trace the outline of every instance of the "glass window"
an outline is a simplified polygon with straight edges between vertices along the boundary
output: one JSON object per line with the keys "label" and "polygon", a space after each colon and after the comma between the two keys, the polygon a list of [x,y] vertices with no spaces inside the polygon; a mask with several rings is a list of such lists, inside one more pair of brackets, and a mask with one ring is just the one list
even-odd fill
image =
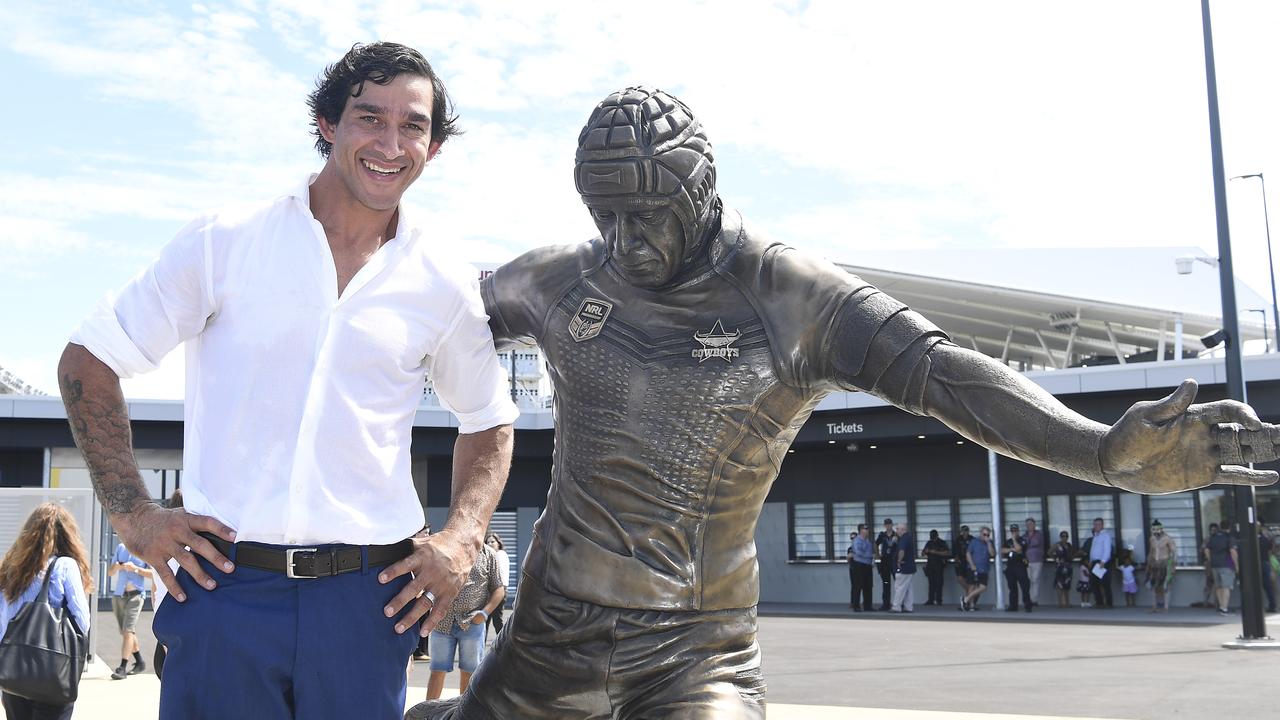
{"label": "glass window", "polygon": [[797,503],[792,506],[795,559],[811,559],[815,560],[828,559],[826,537],[826,524],[825,505],[821,503]]}
{"label": "glass window", "polygon": [[1259,523],[1270,526],[1280,525],[1280,488],[1272,487],[1256,489],[1256,501]]}
{"label": "glass window", "polygon": [[1185,492],[1176,494],[1152,496],[1148,498],[1149,517],[1152,521],[1159,520],[1163,526],[1164,532],[1172,538],[1177,548],[1177,565],[1198,565],[1199,561],[1197,549],[1199,544],[1195,524],[1195,492]]}
{"label": "glass window", "polygon": [[1116,536],[1114,496],[1107,494],[1098,495],[1077,495],[1075,498],[1077,521],[1075,546],[1079,547],[1092,536],[1093,522],[1095,518],[1101,518],[1105,529],[1111,530],[1113,540]]}
{"label": "glass window", "polygon": [[1021,527],[1027,518],[1035,519],[1042,532],[1044,528],[1042,499],[1038,497],[1006,497],[1003,501],[1004,525],[1017,524],[1025,531],[1025,527]]}
{"label": "glass window", "polygon": [[917,500],[915,506],[915,536],[918,553],[922,551],[931,530],[937,530],[941,539],[950,543],[952,536],[952,518],[951,503],[949,499],[939,500]]}
{"label": "glass window", "polygon": [[971,534],[975,537],[979,535],[979,529],[983,526],[992,527],[991,503],[989,498],[966,498],[958,500],[959,524],[969,526]]}
{"label": "glass window", "polygon": [[1121,493],[1118,498],[1120,512],[1117,536],[1117,554],[1120,548],[1130,549],[1136,566],[1146,561],[1146,539],[1149,529],[1144,526],[1142,503],[1142,496],[1134,493]]}
{"label": "glass window", "polygon": [[862,502],[834,502],[832,506],[832,520],[833,524],[831,530],[832,545],[837,560],[845,557],[845,549],[851,546],[850,535],[856,533],[858,524],[866,522],[866,504]]}
{"label": "glass window", "polygon": [[1046,544],[1051,545],[1058,542],[1060,533],[1066,530],[1070,535],[1069,540],[1075,547],[1079,547],[1079,538],[1075,536],[1070,517],[1070,497],[1066,495],[1052,495],[1047,497],[1048,515],[1048,525],[1044,528],[1046,535]]}
{"label": "glass window", "polygon": [[1200,537],[1206,539],[1210,536],[1208,528],[1212,522],[1222,526],[1227,523],[1230,516],[1229,511],[1229,500],[1224,489],[1199,490],[1199,496],[1201,520]]}
{"label": "glass window", "polygon": [[895,524],[901,522],[908,522],[906,501],[877,501],[873,503],[872,518],[873,522],[872,533],[873,539],[883,528],[882,522],[886,519],[892,519]]}

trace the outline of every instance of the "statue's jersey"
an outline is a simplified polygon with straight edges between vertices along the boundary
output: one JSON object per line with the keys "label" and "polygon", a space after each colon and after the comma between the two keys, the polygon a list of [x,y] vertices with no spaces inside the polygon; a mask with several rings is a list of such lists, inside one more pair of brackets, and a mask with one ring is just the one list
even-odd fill
{"label": "statue's jersey", "polygon": [[791,442],[820,399],[835,388],[864,389],[919,412],[927,370],[927,351],[944,336],[926,321],[852,275],[783,246],[761,241],[733,211],[725,210],[704,271],[678,285],[651,292],[628,284],[613,268],[601,241],[534,251],[497,270],[482,286],[495,338],[535,341],[545,354],[553,380],[556,432],[551,489],[523,567],[525,574],[556,594],[605,606],[678,611],[752,607],[758,601],[758,574],[754,541],[756,520]]}

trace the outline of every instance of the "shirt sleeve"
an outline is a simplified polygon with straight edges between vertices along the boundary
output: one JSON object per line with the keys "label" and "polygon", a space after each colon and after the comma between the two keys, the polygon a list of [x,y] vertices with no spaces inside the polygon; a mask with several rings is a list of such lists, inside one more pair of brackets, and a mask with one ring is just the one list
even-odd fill
{"label": "shirt sleeve", "polygon": [[71,341],[84,347],[122,378],[154,370],[166,354],[180,343],[202,331],[214,310],[211,288],[209,232],[211,220],[201,218],[187,225],[165,246],[157,260],[131,280],[118,294],[107,296],[73,333]]}
{"label": "shirt sleeve", "polygon": [[520,413],[511,399],[506,375],[499,364],[477,280],[473,277],[466,286],[460,307],[431,361],[430,376],[441,403],[459,419],[459,432],[464,434],[478,432],[513,422]]}
{"label": "shirt sleeve", "polygon": [[59,574],[64,598],[68,609],[78,626],[83,632],[88,633],[90,626],[90,614],[88,610],[88,602],[79,566],[73,558],[63,557],[57,561],[56,568],[62,570]]}

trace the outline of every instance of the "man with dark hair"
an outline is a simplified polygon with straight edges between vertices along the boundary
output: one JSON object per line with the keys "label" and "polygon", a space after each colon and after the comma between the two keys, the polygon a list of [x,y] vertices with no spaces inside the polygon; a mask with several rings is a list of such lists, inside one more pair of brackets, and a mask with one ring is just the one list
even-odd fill
{"label": "man with dark hair", "polygon": [[[168,650],[160,703],[161,718],[397,718],[405,707],[406,665],[414,643],[446,613],[470,572],[509,465],[514,407],[507,394],[473,269],[441,258],[442,238],[434,238],[400,199],[455,130],[443,86],[421,54],[399,44],[356,46],[326,71],[310,99],[323,168],[292,191],[264,203],[202,216],[180,231],[155,262],[77,329],[58,367],[68,418],[100,499],[124,542],[151,566],[174,598],[160,605],[152,630]],[[151,503],[132,454],[128,418],[118,379],[154,368],[165,354],[184,341],[187,350],[184,461],[185,510]],[[422,507],[410,475],[410,433],[427,376],[461,423],[454,453],[453,504],[446,527],[427,538]]]}
{"label": "man with dark hair", "polygon": [[941,539],[939,532],[935,529],[930,531],[928,540],[923,548],[923,552],[926,561],[925,572],[928,584],[928,598],[925,605],[941,606],[943,602],[943,592],[945,569],[947,561],[950,556],[950,551],[945,540]]}
{"label": "man with dark hair", "polygon": [[886,518],[883,522],[883,529],[877,536],[875,542],[875,553],[878,563],[877,568],[881,583],[881,603],[879,607],[879,611],[887,611],[891,608],[894,583],[897,565],[896,553],[898,538],[892,519]]}
{"label": "man with dark hair", "polygon": [[[545,354],[555,386],[556,441],[547,510],[534,528],[515,612],[460,700],[420,705],[408,717],[545,720],[672,718],[729,719],[765,717],[755,615],[759,586],[754,537],[758,517],[790,444],[819,401],[833,389],[866,390],[912,413],[932,415],[988,448],[1100,485],[1149,492],[1172,492],[1216,482],[1271,483],[1275,475],[1222,463],[1248,445],[1250,455],[1275,456],[1264,427],[1248,407],[1235,403],[1192,404],[1196,384],[1188,382],[1163,401],[1138,404],[1112,427],[1085,419],[998,361],[951,344],[941,330],[863,281],[827,263],[771,242],[719,199],[711,144],[692,110],[667,92],[637,86],[613,94],[597,105],[579,136],[574,174],[578,190],[601,235],[582,245],[537,249],[496,270],[481,286],[496,337],[538,342]],[[1240,422],[1249,430],[1221,430],[1220,422]]]}

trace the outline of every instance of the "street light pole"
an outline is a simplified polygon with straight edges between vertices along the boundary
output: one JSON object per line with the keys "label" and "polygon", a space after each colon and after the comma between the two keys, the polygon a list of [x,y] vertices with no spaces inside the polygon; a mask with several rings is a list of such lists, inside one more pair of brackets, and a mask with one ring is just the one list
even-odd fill
{"label": "street light pole", "polygon": [[[1212,165],[1219,254],[1220,290],[1222,299],[1223,327],[1227,334],[1225,359],[1228,397],[1240,401],[1245,399],[1241,357],[1241,348],[1230,242],[1221,136],[1209,4],[1208,0],[1201,0]],[[1242,616],[1242,633],[1238,641],[1241,646],[1248,646],[1251,642],[1268,641],[1263,612],[1259,542],[1255,522],[1255,494],[1252,486],[1231,486],[1239,549],[1239,576],[1241,580]]]}
{"label": "street light pole", "polygon": [[1274,324],[1277,350],[1280,350],[1280,306],[1277,302],[1277,294],[1275,274],[1269,228],[1269,217],[1265,189],[1265,178],[1261,171],[1257,173],[1236,176],[1231,179],[1247,179],[1256,177],[1260,180],[1264,215],[1264,222],[1266,242],[1268,255],[1268,262],[1270,285],[1272,297],[1272,316]]}
{"label": "street light pole", "polygon": [[1270,340],[1266,321],[1267,317],[1265,308],[1260,309],[1254,308],[1244,309],[1244,312],[1259,312],[1262,316],[1262,327],[1264,334],[1264,345],[1270,352]]}

